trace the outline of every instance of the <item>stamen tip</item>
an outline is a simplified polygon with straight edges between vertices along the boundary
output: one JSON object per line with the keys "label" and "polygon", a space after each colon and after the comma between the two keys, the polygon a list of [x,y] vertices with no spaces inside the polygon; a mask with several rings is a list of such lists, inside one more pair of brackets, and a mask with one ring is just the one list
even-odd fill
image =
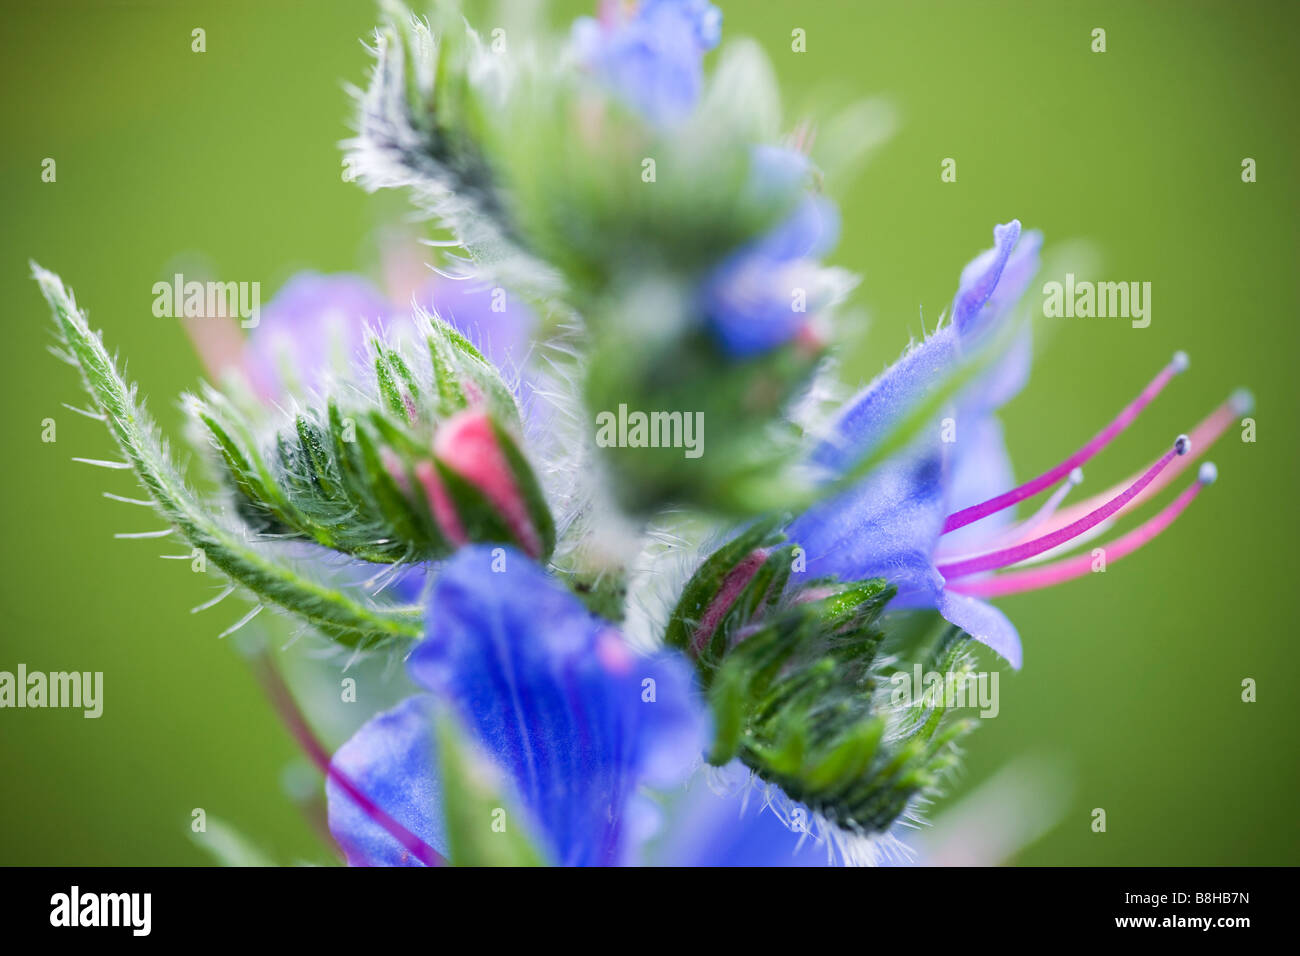
{"label": "stamen tip", "polygon": [[1189,357],[1185,351],[1179,350],[1174,355],[1171,362],[1172,367],[1175,373],[1180,373],[1186,370],[1190,366],[1190,361]]}
{"label": "stamen tip", "polygon": [[1069,483],[1076,486],[1082,482],[1084,477],[1083,470],[1079,467],[1075,467],[1069,474],[1068,479]]}
{"label": "stamen tip", "polygon": [[1243,388],[1235,391],[1231,396],[1229,400],[1230,405],[1234,413],[1243,415],[1251,412],[1254,407],[1254,395],[1248,390]]}
{"label": "stamen tip", "polygon": [[1216,465],[1212,462],[1205,462],[1199,467],[1198,480],[1202,485],[1208,485],[1214,483],[1217,479],[1218,474]]}
{"label": "stamen tip", "polygon": [[1182,434],[1177,437],[1174,444],[1174,450],[1180,456],[1185,455],[1191,450],[1191,441],[1188,435]]}

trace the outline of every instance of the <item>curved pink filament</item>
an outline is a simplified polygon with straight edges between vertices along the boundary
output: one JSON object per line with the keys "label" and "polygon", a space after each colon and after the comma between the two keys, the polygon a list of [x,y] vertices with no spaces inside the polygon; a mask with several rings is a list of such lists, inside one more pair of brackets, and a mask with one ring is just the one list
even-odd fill
{"label": "curved pink filament", "polygon": [[[947,590],[974,597],[991,598],[1010,595],[1050,587],[1092,573],[1094,557],[1090,554],[1083,554],[1039,567],[966,582],[955,582]],[[1195,498],[1206,482],[1198,480],[1186,489],[1162,511],[1137,528],[1103,547],[1107,562],[1116,561],[1139,549],[1164,531]]]}
{"label": "curved pink filament", "polygon": [[435,849],[391,816],[358,787],[351,778],[333,764],[331,756],[313,732],[287,685],[270,658],[264,656],[259,659],[260,677],[271,701],[283,721],[303,750],[322,773],[337,784],[364,813],[390,835],[408,852],[427,866],[438,866],[446,863],[446,859]]}
{"label": "curved pink filament", "polygon": [[1026,540],[1034,533],[1046,527],[1056,514],[1068,493],[1082,481],[1082,472],[1072,472],[1065,483],[1059,486],[1037,511],[1027,519],[1014,526],[1004,534],[995,539],[995,542],[1008,545]]}
{"label": "curved pink filament", "polygon": [[1011,506],[1049,487],[1089,460],[1126,429],[1163,389],[1173,377],[1188,366],[1186,356],[1180,352],[1168,363],[1128,406],[1079,450],[1054,467],[1025,483],[986,501],[963,509],[948,516],[943,527],[943,533],[951,532]]}
{"label": "curved pink filament", "polygon": [[[1235,395],[1224,402],[1202,420],[1190,433],[1192,451],[1176,462],[1150,484],[1122,510],[1126,512],[1134,509],[1157,494],[1172,482],[1205,451],[1215,443],[1237,419],[1238,415],[1246,413],[1241,398]],[[1046,526],[1049,531],[1070,524],[1111,498],[1137,478],[1136,473],[1124,481],[1059,511]]]}
{"label": "curved pink filament", "polygon": [[1001,546],[1008,546],[1028,539],[1031,535],[1048,526],[1066,496],[1082,479],[1082,471],[1070,475],[1065,484],[1060,485],[1036,512],[1028,518],[1013,525],[985,540],[982,547],[973,548],[969,545],[961,548],[946,548],[941,545],[936,552],[936,558],[951,559],[980,553]]}
{"label": "curved pink filament", "polygon": [[1104,521],[1135,497],[1175,458],[1187,451],[1187,439],[1181,435],[1174,447],[1169,450],[1135,482],[1121,494],[1083,518],[1065,527],[1018,545],[971,558],[938,566],[937,570],[947,581],[984,571],[992,570],[1025,560],[1066,542]]}

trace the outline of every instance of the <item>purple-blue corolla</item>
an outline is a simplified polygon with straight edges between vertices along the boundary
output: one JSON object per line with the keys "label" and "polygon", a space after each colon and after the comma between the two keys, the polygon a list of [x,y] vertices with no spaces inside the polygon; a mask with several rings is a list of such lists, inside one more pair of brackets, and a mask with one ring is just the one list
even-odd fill
{"label": "purple-blue corolla", "polygon": [[[1130,425],[1173,377],[1188,366],[1186,355],[1178,352],[1137,397],[1081,449],[1030,481],[1016,486],[996,410],[1024,386],[1030,367],[1029,328],[1005,327],[1036,270],[1040,237],[1013,221],[994,229],[994,246],[965,267],[951,308],[951,321],[914,347],[842,408],[829,434],[811,453],[812,463],[829,477],[840,476],[881,444],[903,417],[956,373],[969,354],[992,341],[992,361],[948,401],[943,420],[928,423],[905,450],[889,457],[855,485],[806,511],[788,526],[788,536],[805,550],[808,576],[835,575],[846,581],[883,576],[899,589],[893,607],[931,608],[1019,668],[1022,658],[1020,639],[1010,619],[984,599],[1053,585],[1096,570],[1087,554],[996,576],[992,573],[1083,541],[1106,528],[1120,511],[1133,508],[1169,482],[1179,471],[1223,431],[1224,410],[1217,411],[1189,436],[1179,436],[1150,466],[1125,483],[1069,510],[1057,510],[1065,495],[1082,477],[1080,467]],[[1115,561],[1159,535],[1216,474],[1208,462],[1183,494],[1139,528],[1107,545],[1106,556]],[[1017,524],[1009,508],[1058,483],[1057,491],[1032,515]]]}
{"label": "purple-blue corolla", "polygon": [[720,42],[721,12],[706,0],[646,0],[630,10],[625,4],[605,0],[597,18],[583,17],[575,21],[572,30],[572,41],[576,57],[614,95],[657,126],[668,126],[684,118],[696,106],[703,80],[702,56]]}
{"label": "purple-blue corolla", "polygon": [[[523,824],[549,862],[562,865],[691,864],[826,865],[831,854],[785,824],[761,792],[747,790],[748,771],[733,766],[730,792],[719,794],[706,786],[700,760],[710,723],[689,664],[674,652],[647,657],[636,654],[612,625],[590,614],[574,595],[525,556],[511,549],[464,547],[439,570],[428,599],[427,636],[408,657],[407,670],[426,691],[373,718],[336,752],[331,766],[404,828],[440,854],[447,849],[433,720],[435,706],[448,707],[482,754],[504,774],[511,803],[527,817]],[[330,828],[352,865],[421,865],[421,857],[332,777],[328,787]]]}

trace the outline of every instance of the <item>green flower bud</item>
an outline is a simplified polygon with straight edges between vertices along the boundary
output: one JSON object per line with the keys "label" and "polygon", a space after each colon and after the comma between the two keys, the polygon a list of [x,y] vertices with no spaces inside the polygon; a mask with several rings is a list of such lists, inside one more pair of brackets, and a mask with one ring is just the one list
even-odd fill
{"label": "green flower bud", "polygon": [[397,350],[377,341],[371,342],[375,382],[372,404],[345,406],[331,397],[324,408],[299,412],[291,429],[279,431],[264,452],[246,418],[215,389],[191,401],[191,411],[210,434],[243,518],[262,533],[299,537],[372,562],[437,560],[470,541],[510,543],[536,559],[548,556],[554,547],[554,524],[540,486],[519,444],[520,419],[513,395],[498,373],[471,344],[441,320],[425,324],[429,364],[414,366]]}
{"label": "green flower bud", "polygon": [[[824,578],[793,589],[789,585],[795,547],[781,544],[775,520],[753,526],[707,559],[685,588],[664,637],[694,658],[715,715],[714,740],[707,759],[718,766],[738,758],[760,777],[844,829],[861,833],[884,832],[915,798],[932,789],[951,764],[954,742],[973,727],[973,721],[947,719],[942,700],[917,708],[899,708],[892,703],[886,678],[892,666],[880,650],[885,637],[878,621],[896,589],[881,579],[847,583]],[[949,627],[934,648],[922,656],[925,670],[961,674],[968,668],[966,634]]]}

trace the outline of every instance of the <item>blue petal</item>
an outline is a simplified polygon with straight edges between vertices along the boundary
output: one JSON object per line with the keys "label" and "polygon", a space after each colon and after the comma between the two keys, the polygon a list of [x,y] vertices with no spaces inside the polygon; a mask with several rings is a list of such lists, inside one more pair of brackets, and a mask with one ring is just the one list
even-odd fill
{"label": "blue petal", "polygon": [[[952,322],[913,347],[845,405],[830,436],[815,449],[812,460],[833,473],[840,473],[876,446],[895,424],[950,374],[961,358],[963,339],[992,331],[1023,293],[1037,268],[1041,234],[1028,232],[1019,243],[1020,223],[1015,221],[994,228],[995,246],[965,266],[952,307]],[[984,412],[997,407],[1017,393],[1027,379],[1031,354],[1028,334],[1019,336],[1009,351],[961,395],[957,404]]]}
{"label": "blue petal", "polygon": [[1005,404],[1022,390],[1028,380],[1032,363],[1032,340],[1029,325],[1016,335],[1004,355],[998,357],[994,364],[963,392],[957,401],[966,415],[972,412],[990,413]]}
{"label": "blue petal", "polygon": [[464,548],[445,565],[433,587],[427,639],[411,654],[408,664],[411,677],[451,703],[486,755],[505,771],[556,862],[566,865],[613,864],[627,859],[635,828],[629,820],[629,802],[640,783],[667,785],[680,780],[697,760],[704,743],[705,719],[687,665],[678,656],[637,659],[608,624],[591,616],[577,599],[523,555],[506,548],[503,573],[491,547]]}
{"label": "blue petal", "polygon": [[900,596],[914,592],[931,596],[943,582],[933,567],[932,554],[945,517],[942,458],[937,449],[918,454],[898,456],[882,465],[852,489],[812,507],[787,528],[788,537],[804,549],[808,579],[834,574],[847,581],[881,576],[897,586]]}
{"label": "blue petal", "polygon": [[721,10],[707,0],[643,0],[636,9],[636,17],[645,24],[660,29],[668,29],[668,24],[684,23],[689,25],[693,44],[703,53],[717,46],[721,37],[722,15]]}
{"label": "blue petal", "polygon": [[392,314],[392,308],[366,280],[350,274],[326,275],[306,271],[291,278],[264,309],[248,340],[247,357],[250,375],[261,396],[275,400],[285,391],[280,369],[289,367],[294,377],[307,389],[321,388],[331,371],[355,358],[363,350],[366,323],[378,324]]}
{"label": "blue petal", "polygon": [[956,328],[948,324],[911,349],[845,405],[829,437],[819,444],[812,454],[812,461],[835,474],[842,473],[855,461],[872,450],[902,416],[920,401],[931,388],[945,380],[959,358],[960,341]]}
{"label": "blue petal", "polygon": [[[962,402],[986,411],[1001,407],[1021,391],[1028,379],[1032,360],[1032,344],[1031,327],[1027,322],[1004,356],[963,395]],[[1024,233],[1007,262],[997,286],[984,307],[986,317],[981,324],[990,329],[1000,323],[1022,297],[1038,268],[1042,235],[1036,231]]]}
{"label": "blue petal", "polygon": [[839,227],[838,213],[833,203],[823,197],[808,195],[800,201],[791,214],[775,229],[727,257],[706,279],[702,288],[703,310],[726,351],[733,356],[750,356],[788,342],[808,320],[808,313],[794,309],[793,288],[805,283],[797,277],[799,267],[816,268],[812,261],[835,245]]}
{"label": "blue petal", "polygon": [[994,247],[984,252],[964,268],[952,306],[952,320],[961,335],[965,335],[979,326],[980,314],[995,292],[1021,231],[1021,225],[1018,220],[994,227]]}
{"label": "blue petal", "polygon": [[597,21],[591,18],[579,18],[573,25],[572,40],[578,60],[590,68],[613,93],[655,125],[667,126],[687,115],[696,105],[703,82],[702,55],[718,43],[722,14],[706,0],[652,0],[641,5],[631,17]]}
{"label": "blue petal", "polygon": [[[984,375],[960,394],[955,403],[958,434],[945,469],[942,454],[927,441],[887,463],[852,489],[807,511],[788,528],[789,535],[806,550],[809,572],[852,579],[882,576],[898,586],[897,607],[936,607],[942,615],[1019,667],[1021,652],[1018,635],[1006,617],[990,605],[968,597],[946,593],[932,560],[945,514],[1003,492],[1015,484],[1000,429],[991,412],[1018,391],[1028,376],[1031,346],[1027,329]],[[953,305],[953,321],[907,353],[846,406],[829,437],[814,450],[811,460],[833,474],[840,473],[878,444],[900,418],[948,375],[960,356],[964,338],[988,332],[1020,298],[1036,270],[1041,236],[1030,232],[1017,247],[1021,225],[1014,221],[994,228],[995,246],[965,267]],[[984,536],[1011,518],[1005,514],[943,541],[960,548],[964,537]]]}
{"label": "blue petal", "polygon": [[1000,316],[1017,303],[1027,290],[1039,267],[1039,253],[1044,238],[1039,230],[1031,230],[1022,234],[1009,257],[1002,272],[984,306],[991,316]]}
{"label": "blue petal", "polygon": [[976,598],[944,591],[937,598],[936,606],[941,615],[949,622],[959,627],[1006,659],[1013,668],[1018,670],[1022,665],[1022,650],[1018,633],[1010,621],[1001,611],[989,604]]}
{"label": "blue petal", "polygon": [[[832,858],[825,843],[791,829],[764,799],[762,793],[735,783],[749,776],[749,771],[737,761],[722,770],[734,783],[722,793],[713,792],[701,773],[695,776],[684,794],[673,801],[663,835],[655,842],[648,862],[655,865],[744,867],[749,866],[829,866]],[[812,821],[812,814],[802,807],[806,820]]]}
{"label": "blue petal", "polygon": [[[992,606],[969,597],[947,593],[932,559],[948,508],[945,502],[950,491],[940,450],[936,448],[894,457],[850,490],[808,510],[788,526],[787,535],[805,551],[807,579],[831,574],[850,581],[882,576],[898,588],[893,608],[935,608],[948,620],[993,649],[1018,669],[1022,660],[1018,635],[1008,619]],[[965,424],[966,428],[988,429],[983,438],[970,434],[972,461],[957,467],[964,494],[979,494],[974,475],[980,467],[999,468],[1000,430],[991,418]]]}
{"label": "blue petal", "polygon": [[[441,807],[441,787],[436,772],[436,755],[432,717],[432,699],[423,694],[409,699],[367,721],[335,754],[330,764],[348,777],[371,800],[405,828],[444,854],[447,846]],[[344,852],[350,866],[414,866],[423,865],[344,791],[334,779],[328,779],[326,789],[330,831]]]}
{"label": "blue petal", "polygon": [[[759,239],[748,251],[751,256],[776,264],[821,256],[833,248],[839,234],[839,217],[837,208],[830,200],[818,195],[806,195],[787,219],[765,236]],[[790,295],[787,289],[784,298],[788,307]]]}
{"label": "blue petal", "polygon": [[[1015,484],[1011,462],[1007,452],[1000,423],[993,415],[963,414],[956,423],[956,440],[949,446],[948,473],[946,484],[945,512],[949,514],[990,499],[1012,488]],[[974,524],[943,535],[941,543],[946,553],[974,549],[991,534],[1009,525],[1014,519],[1013,511],[1008,509],[989,516]]]}

